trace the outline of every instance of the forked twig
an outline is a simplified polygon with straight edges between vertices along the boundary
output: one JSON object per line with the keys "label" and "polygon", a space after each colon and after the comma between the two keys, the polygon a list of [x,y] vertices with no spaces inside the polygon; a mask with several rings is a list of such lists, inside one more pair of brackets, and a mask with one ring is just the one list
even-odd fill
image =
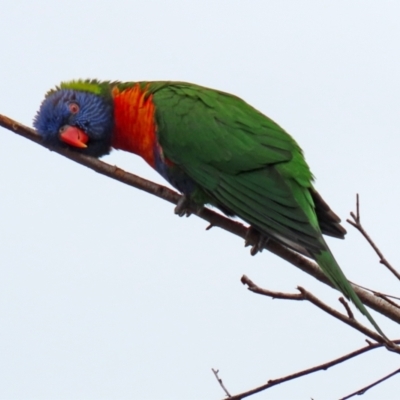
{"label": "forked twig", "polygon": [[391,299],[400,300],[400,297],[388,294],[383,293],[363,286],[352,282],[351,281],[352,285],[353,285],[370,292],[374,294],[375,296],[384,300],[388,303],[392,305],[392,306],[400,309],[400,305]]}
{"label": "forked twig", "polygon": [[[370,292],[374,294],[374,295],[382,298],[386,300],[386,301],[390,301],[387,299],[391,299],[400,300],[400,297],[374,290],[356,283],[352,282],[351,281],[352,284],[360,288]],[[397,307],[400,307],[400,305],[394,302],[392,302],[393,305]]]}
{"label": "forked twig", "polygon": [[400,274],[389,262],[365,230],[361,224],[360,213],[359,196],[357,193],[356,198],[356,215],[352,211],[350,214],[353,220],[347,219],[346,221],[351,225],[357,229],[364,237],[379,257],[379,262],[391,271],[393,275],[395,275],[398,280],[400,280]]}
{"label": "forked twig", "polygon": [[296,288],[301,292],[296,294],[277,292],[259,287],[254,283],[245,275],[241,279],[242,283],[248,286],[249,290],[255,293],[273,298],[302,301],[305,300],[310,302],[335,318],[343,322],[367,336],[379,343],[385,344],[390,350],[400,353],[400,347],[394,346],[392,342],[386,339],[374,331],[370,330],[355,319],[351,312],[347,311],[348,316],[341,313],[324,303],[310,292],[300,286]]}
{"label": "forked twig", "polygon": [[228,397],[230,398],[232,397],[229,392],[226,388],[222,380],[219,376],[219,374],[218,376],[219,370],[214,370],[216,369],[212,368],[212,372],[213,372],[218,382]]}
{"label": "forked twig", "polygon": [[[334,366],[356,357],[369,351],[377,349],[383,347],[383,345],[378,343],[374,343],[376,344],[371,344],[340,357],[325,363],[286,376],[281,378],[269,380],[266,384],[242,393],[237,394],[230,397],[230,400],[240,400],[275,386],[298,378],[320,371],[324,371]],[[397,344],[400,344],[400,338],[399,340],[392,341]]]}

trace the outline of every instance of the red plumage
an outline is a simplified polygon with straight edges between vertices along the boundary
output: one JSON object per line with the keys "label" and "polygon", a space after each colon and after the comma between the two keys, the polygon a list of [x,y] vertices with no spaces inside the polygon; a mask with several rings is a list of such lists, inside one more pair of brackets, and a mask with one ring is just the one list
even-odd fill
{"label": "red plumage", "polygon": [[134,153],[140,156],[151,166],[155,168],[155,161],[154,152],[158,145],[156,135],[155,112],[155,106],[152,100],[153,95],[147,93],[146,88],[142,90],[138,83],[131,88],[121,91],[115,86],[112,92],[114,103],[114,129],[112,139],[112,147]]}

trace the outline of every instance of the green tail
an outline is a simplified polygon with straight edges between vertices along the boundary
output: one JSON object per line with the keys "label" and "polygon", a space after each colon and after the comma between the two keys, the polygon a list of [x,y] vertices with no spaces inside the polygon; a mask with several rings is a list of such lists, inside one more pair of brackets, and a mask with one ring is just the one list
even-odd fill
{"label": "green tail", "polygon": [[363,315],[367,317],[367,318],[375,328],[380,335],[387,339],[386,335],[383,332],[368,311],[362,302],[345,276],[328,247],[327,246],[327,250],[322,252],[318,254],[314,254],[314,257],[318,264],[325,274],[336,288],[345,295],[347,299],[351,300],[353,303]]}

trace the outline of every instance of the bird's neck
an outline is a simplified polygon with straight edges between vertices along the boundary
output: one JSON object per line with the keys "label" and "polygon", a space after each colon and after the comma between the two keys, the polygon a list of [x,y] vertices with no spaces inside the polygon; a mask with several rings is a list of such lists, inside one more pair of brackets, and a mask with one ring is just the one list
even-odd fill
{"label": "bird's neck", "polygon": [[146,88],[142,89],[138,83],[131,87],[120,91],[116,86],[112,92],[114,103],[114,128],[112,142],[112,147],[134,153],[144,158],[146,162],[154,168],[155,164],[154,150],[157,143],[155,132],[156,128],[155,121],[155,106],[152,100],[152,95],[147,93]]}

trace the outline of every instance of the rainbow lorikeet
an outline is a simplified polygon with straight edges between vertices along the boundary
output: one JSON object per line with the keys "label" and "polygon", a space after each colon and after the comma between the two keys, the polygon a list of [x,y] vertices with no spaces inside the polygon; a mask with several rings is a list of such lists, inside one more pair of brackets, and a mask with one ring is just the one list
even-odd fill
{"label": "rainbow lorikeet", "polygon": [[183,215],[188,202],[199,205],[212,204],[227,214],[239,216],[265,237],[273,239],[294,250],[314,259],[335,287],[354,303],[379,332],[384,335],[349,283],[323,238],[322,233],[342,239],[346,233],[339,220],[312,186],[313,177],[300,148],[293,138],[273,121],[239,98],[223,92],[184,82],[102,82],[95,80],[78,80],[64,83],[48,92],[34,120],[34,126],[48,145],[66,147],[94,157],[100,157],[109,153],[114,148],[138,154],[184,195],[185,200],[178,205],[176,212]]}

